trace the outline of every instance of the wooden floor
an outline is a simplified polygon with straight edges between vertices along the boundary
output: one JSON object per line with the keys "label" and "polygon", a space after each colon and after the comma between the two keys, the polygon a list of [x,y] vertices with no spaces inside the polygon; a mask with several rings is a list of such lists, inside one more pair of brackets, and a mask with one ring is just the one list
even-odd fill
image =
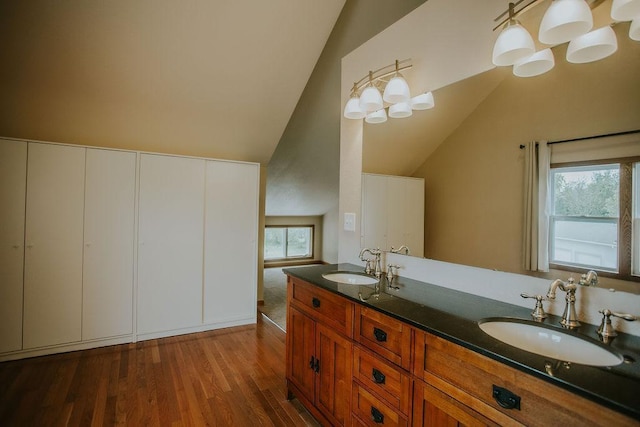
{"label": "wooden floor", "polygon": [[24,426],[157,425],[178,426],[182,425],[241,426],[263,425],[268,426],[294,426],[317,425],[296,400],[286,401],[285,368],[285,334],[267,320],[259,319],[258,324],[76,352],[0,363],[0,426]]}

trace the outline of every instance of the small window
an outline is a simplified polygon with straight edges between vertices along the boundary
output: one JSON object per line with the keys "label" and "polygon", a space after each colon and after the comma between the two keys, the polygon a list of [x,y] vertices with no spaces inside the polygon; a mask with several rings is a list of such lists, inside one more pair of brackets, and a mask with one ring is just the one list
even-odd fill
{"label": "small window", "polygon": [[313,258],[313,226],[267,226],[265,230],[265,239],[264,256],[265,260],[307,259],[308,258]]}
{"label": "small window", "polygon": [[549,257],[551,265],[556,268],[569,267],[598,270],[613,277],[636,280],[640,272],[640,162],[623,160],[613,163],[552,165],[550,173]]}
{"label": "small window", "polygon": [[552,206],[550,218],[550,262],[581,267],[590,267],[613,272],[618,272],[618,233],[620,177],[618,164],[604,165],[556,168],[552,170]]}

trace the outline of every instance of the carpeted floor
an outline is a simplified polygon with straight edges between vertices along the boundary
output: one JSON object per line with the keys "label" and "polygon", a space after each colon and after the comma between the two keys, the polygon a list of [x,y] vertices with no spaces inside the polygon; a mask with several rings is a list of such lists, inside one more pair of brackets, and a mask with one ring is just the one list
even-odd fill
{"label": "carpeted floor", "polygon": [[261,312],[284,331],[286,331],[286,295],[287,291],[286,276],[282,271],[282,267],[264,268],[264,289],[263,293],[264,305],[258,307]]}
{"label": "carpeted floor", "polygon": [[263,293],[264,305],[258,307],[260,311],[283,330],[286,331],[286,294],[287,290],[286,283],[286,276],[282,271],[282,267],[264,268],[264,288]]}

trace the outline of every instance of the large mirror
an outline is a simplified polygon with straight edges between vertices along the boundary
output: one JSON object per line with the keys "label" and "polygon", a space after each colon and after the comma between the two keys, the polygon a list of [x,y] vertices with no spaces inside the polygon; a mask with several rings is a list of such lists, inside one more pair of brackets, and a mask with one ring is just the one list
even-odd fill
{"label": "large mirror", "polygon": [[[531,274],[522,268],[523,187],[524,153],[519,146],[529,141],[553,141],[640,129],[640,43],[629,38],[629,22],[613,25],[618,41],[618,51],[604,60],[586,64],[572,64],[565,61],[566,43],[553,48],[556,65],[549,73],[530,78],[514,77],[510,67],[497,68],[474,66],[481,71],[433,90],[436,107],[425,111],[414,111],[413,116],[405,119],[391,119],[381,124],[364,124],[362,139],[362,172],[421,177],[425,179],[425,198],[424,257],[509,272]],[[382,46],[402,45],[402,41],[392,39],[401,30],[384,32],[370,41],[372,51]],[[419,74],[425,62],[417,51],[418,64],[405,75],[412,89],[422,83]],[[595,26],[607,20],[611,2],[606,0],[593,7]],[[606,286],[638,293],[638,283],[608,280]],[[528,12],[534,28],[546,6],[542,4]],[[504,9],[505,2],[491,2],[480,7]],[[483,53],[490,61],[491,49],[485,45]],[[492,46],[496,33],[486,42]],[[454,37],[454,30],[442,37]],[[565,273],[551,272],[554,277]],[[464,37],[455,43],[466,43]],[[494,12],[490,20],[499,14]]]}

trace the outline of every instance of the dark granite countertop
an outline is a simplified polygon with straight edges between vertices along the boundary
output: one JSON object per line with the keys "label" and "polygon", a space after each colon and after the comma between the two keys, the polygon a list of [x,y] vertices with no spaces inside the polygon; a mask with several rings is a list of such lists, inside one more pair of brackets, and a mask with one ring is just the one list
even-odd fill
{"label": "dark granite countertop", "polygon": [[[509,317],[531,320],[530,309],[402,277],[395,277],[393,284],[400,289],[389,288],[384,277],[380,281],[379,297],[370,297],[374,292],[374,285],[361,285],[341,284],[322,278],[323,274],[335,271],[363,272],[363,267],[350,264],[325,265],[282,269],[286,274],[296,277],[403,321],[421,329],[570,391],[636,419],[640,419],[640,337],[622,333],[609,345],[610,349],[624,356],[626,362],[612,367],[594,367],[575,363],[567,364],[510,346],[484,333],[477,324],[479,320],[492,317]],[[544,324],[556,326],[564,332],[590,339],[599,344],[596,332],[597,326],[584,324],[575,332],[560,328],[558,316],[549,315]],[[551,365],[552,375],[546,373]]]}

